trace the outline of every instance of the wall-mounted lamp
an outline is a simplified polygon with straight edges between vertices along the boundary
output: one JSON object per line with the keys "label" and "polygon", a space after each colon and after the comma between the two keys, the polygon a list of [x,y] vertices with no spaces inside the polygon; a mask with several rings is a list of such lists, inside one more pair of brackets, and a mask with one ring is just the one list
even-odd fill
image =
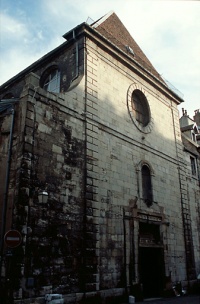
{"label": "wall-mounted lamp", "polygon": [[39,203],[47,203],[48,197],[48,192],[44,191],[40,191],[42,192],[39,192],[38,197]]}

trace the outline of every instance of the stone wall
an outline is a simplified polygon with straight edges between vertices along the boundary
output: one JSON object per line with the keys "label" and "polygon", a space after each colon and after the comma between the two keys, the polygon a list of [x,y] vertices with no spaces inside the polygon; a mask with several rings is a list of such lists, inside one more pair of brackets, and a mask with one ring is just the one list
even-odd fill
{"label": "stone wall", "polygon": [[[183,214],[183,210],[191,211],[191,218],[196,221],[195,212],[198,202],[193,194],[193,190],[187,188],[186,165],[184,161],[176,99],[157,81],[132,65],[123,58],[114,55],[88,38],[84,46],[82,38],[78,45],[79,53],[79,72],[76,76],[75,53],[77,49],[75,44],[47,58],[30,73],[2,94],[18,92],[19,101],[16,107],[12,162],[12,175],[9,186],[9,208],[10,225],[21,232],[23,238],[22,245],[11,252],[11,256],[6,262],[9,270],[6,275],[10,278],[15,277],[10,288],[14,293],[16,304],[22,297],[28,304],[32,297],[42,303],[44,295],[48,293],[63,293],[67,303],[94,303],[110,303],[115,296],[122,299],[122,295],[130,291],[131,285],[139,284],[141,280],[139,254],[140,248],[145,245],[140,241],[140,223],[156,224],[159,228],[160,239],[156,246],[162,250],[164,258],[164,277],[173,281],[186,281],[188,277],[185,250],[186,231],[183,227],[190,213]],[[150,113],[150,123],[145,127],[141,127],[132,114],[131,96],[134,89],[142,91],[148,102]],[[40,78],[44,71],[54,63],[61,69],[61,93],[55,94],[46,91],[40,87]],[[150,168],[153,193],[153,202],[149,205],[143,199],[141,170],[144,163]],[[188,195],[189,191],[192,201],[196,199],[195,203],[189,206]],[[193,236],[194,246],[198,248],[198,242]],[[192,228],[197,236],[196,226],[192,222]],[[47,200],[42,202],[42,192]],[[199,253],[194,253],[197,261]],[[6,117],[2,123],[6,126]]]}
{"label": "stone wall", "polygon": [[[22,164],[23,171],[21,177],[20,194],[21,198],[16,211],[17,216],[19,216],[19,210],[29,208],[25,217],[17,218],[21,225],[30,226],[32,231],[31,235],[26,235],[25,245],[26,251],[25,273],[27,278],[33,278],[35,290],[36,294],[45,292],[45,286],[52,286],[52,292],[56,293],[64,293],[79,291],[81,287],[83,242],[84,196],[84,165],[85,157],[84,148],[85,144],[84,131],[84,123],[81,117],[83,102],[83,91],[79,89],[62,96],[56,96],[53,94],[44,92],[41,88],[35,93],[31,87],[22,92],[22,99],[27,101],[27,106],[25,126],[25,141]],[[48,192],[48,198],[47,203],[42,203],[39,197],[42,191]],[[73,103],[75,110],[71,107]],[[28,189],[29,195],[26,194]]]}
{"label": "stone wall", "polygon": [[[185,252],[181,203],[180,176],[177,168],[183,164],[181,152],[182,148],[177,107],[175,102],[139,76],[124,65],[91,43],[88,48],[88,65],[98,71],[96,77],[91,77],[87,84],[91,83],[91,78],[95,81],[97,87],[98,105],[95,104],[97,115],[87,119],[91,121],[91,125],[98,126],[98,160],[98,207],[99,229],[100,233],[99,244],[99,263],[100,267],[99,274],[100,288],[124,286],[125,280],[129,277],[131,253],[127,253],[129,260],[124,258],[124,245],[129,251],[133,250],[130,239],[124,240],[123,208],[129,207],[129,203],[137,197],[137,208],[149,214],[161,214],[169,225],[165,227],[165,222],[161,228],[165,259],[165,270],[166,276],[171,276],[173,281],[186,279]],[[140,131],[131,119],[127,105],[128,90],[130,86],[142,90],[149,103],[151,114],[151,130],[145,133]],[[140,171],[142,163],[147,163],[152,169],[152,177],[154,204],[149,209],[142,200]],[[135,241],[136,254],[135,267],[138,268],[137,252],[138,244],[138,225],[139,219],[135,219],[136,230]],[[140,278],[137,269],[136,283]],[[131,236],[131,224],[127,235]]]}

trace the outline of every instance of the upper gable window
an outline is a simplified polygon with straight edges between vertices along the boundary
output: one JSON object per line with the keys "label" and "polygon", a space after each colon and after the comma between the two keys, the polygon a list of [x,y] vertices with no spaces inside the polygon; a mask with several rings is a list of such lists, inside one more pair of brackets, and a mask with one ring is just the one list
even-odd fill
{"label": "upper gable window", "polygon": [[45,71],[42,77],[41,85],[45,90],[50,92],[59,93],[60,91],[60,72],[57,67],[53,67]]}
{"label": "upper gable window", "polygon": [[136,120],[143,126],[147,126],[150,120],[149,109],[148,103],[144,93],[137,89],[133,91],[132,96],[132,103],[133,115],[134,115]]}

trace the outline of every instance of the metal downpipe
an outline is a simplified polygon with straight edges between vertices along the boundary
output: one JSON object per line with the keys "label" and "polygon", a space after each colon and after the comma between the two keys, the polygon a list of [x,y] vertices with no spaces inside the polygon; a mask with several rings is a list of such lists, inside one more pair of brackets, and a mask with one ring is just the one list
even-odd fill
{"label": "metal downpipe", "polygon": [[10,168],[11,160],[12,148],[13,134],[14,124],[14,120],[15,112],[14,107],[13,105],[10,111],[12,115],[11,125],[10,128],[9,147],[8,151],[8,155],[6,171],[5,190],[4,195],[2,213],[2,219],[1,230],[0,249],[1,254],[0,259],[1,257],[0,264],[0,275],[2,275],[2,265],[4,246],[4,239],[6,224],[7,203],[8,199],[8,190],[9,182]]}

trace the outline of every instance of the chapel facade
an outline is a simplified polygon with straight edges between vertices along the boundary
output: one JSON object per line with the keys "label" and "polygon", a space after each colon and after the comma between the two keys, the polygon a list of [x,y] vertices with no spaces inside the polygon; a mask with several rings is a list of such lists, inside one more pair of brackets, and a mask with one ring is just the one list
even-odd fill
{"label": "chapel facade", "polygon": [[[137,299],[167,295],[173,285],[180,281],[184,288],[193,286],[200,271],[199,198],[199,168],[196,164],[195,184],[189,197],[190,187],[194,181],[190,176],[190,168],[186,159],[179,121],[178,105],[183,101],[182,97],[167,85],[126,29],[115,13],[111,12],[92,24],[82,23],[64,35],[65,42],[1,86],[0,119],[1,142],[0,175],[1,243],[1,268],[2,294],[13,299],[15,303],[29,303],[31,298],[43,303],[44,295],[50,293],[61,293],[67,303],[111,303],[132,293]],[[196,142],[197,164],[199,163],[199,143]],[[12,232],[16,233],[12,244]]]}

